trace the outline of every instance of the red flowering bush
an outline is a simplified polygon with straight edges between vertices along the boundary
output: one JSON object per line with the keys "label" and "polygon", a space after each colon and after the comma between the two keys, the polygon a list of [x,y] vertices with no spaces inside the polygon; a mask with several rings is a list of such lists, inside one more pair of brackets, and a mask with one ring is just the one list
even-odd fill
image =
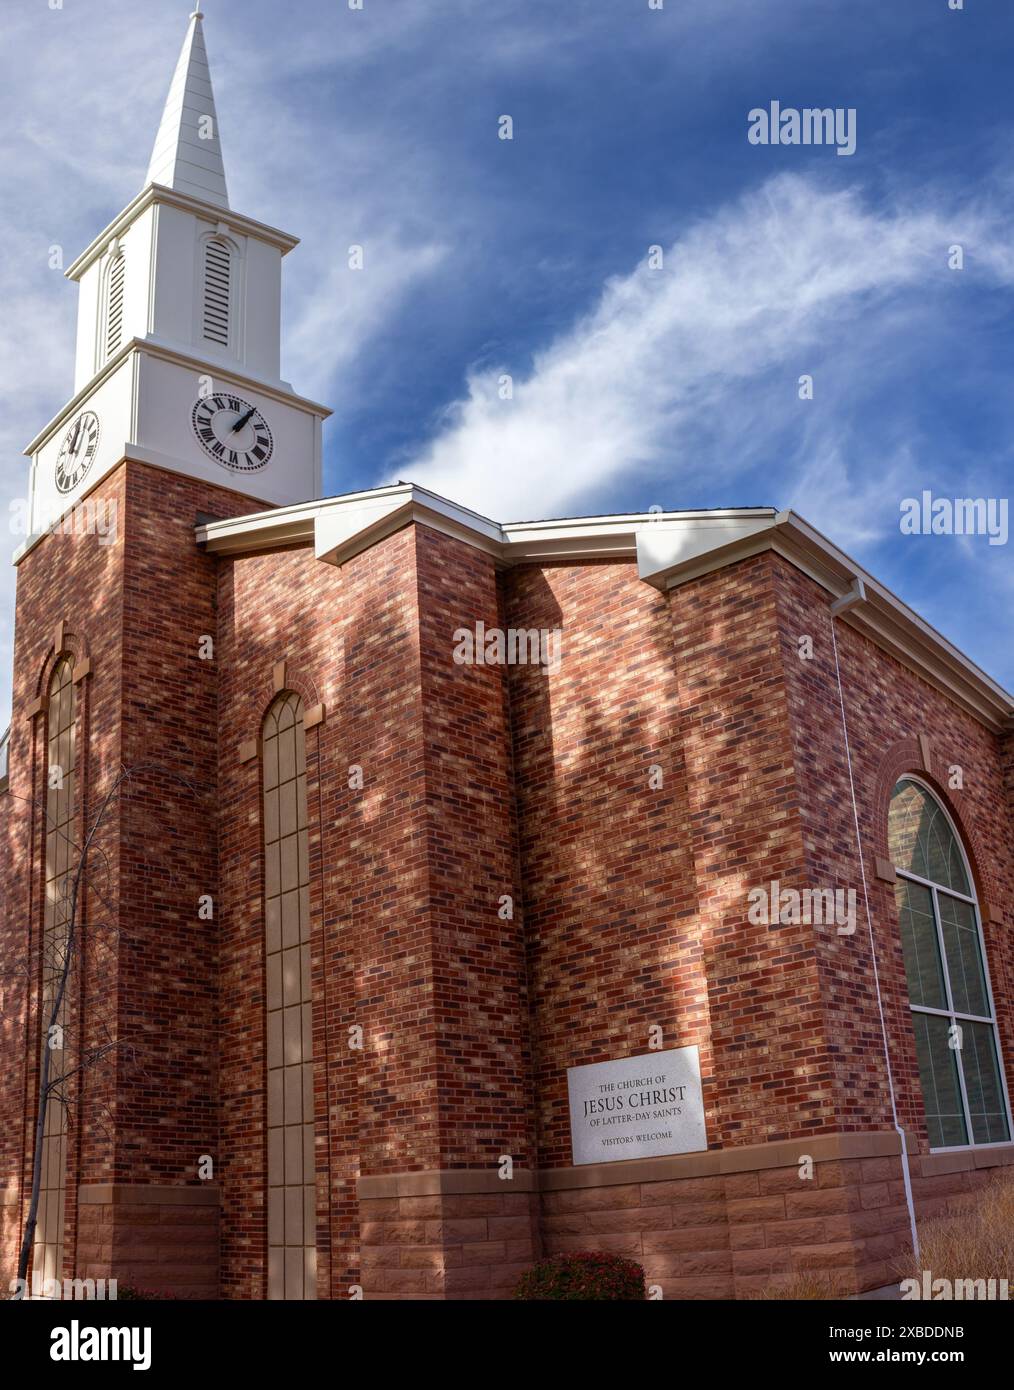
{"label": "red flowering bush", "polygon": [[521,1276],[513,1292],[513,1299],[529,1301],[558,1300],[646,1300],[644,1270],[639,1264],[616,1255],[599,1251],[583,1251],[555,1256],[539,1262]]}

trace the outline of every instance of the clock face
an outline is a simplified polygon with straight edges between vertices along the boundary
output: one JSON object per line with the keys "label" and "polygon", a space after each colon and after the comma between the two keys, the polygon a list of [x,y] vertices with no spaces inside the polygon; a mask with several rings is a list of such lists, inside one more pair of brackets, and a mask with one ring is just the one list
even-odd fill
{"label": "clock face", "polygon": [[56,486],[61,493],[67,493],[74,489],[87,473],[94,461],[99,440],[99,421],[95,412],[87,411],[81,414],[69,428],[62,442],[56,465]]}
{"label": "clock face", "polygon": [[220,392],[199,400],[193,408],[192,421],[196,437],[206,453],[225,468],[242,471],[254,471],[263,468],[271,458],[273,450],[272,434],[261,412],[242,398],[227,392]]}

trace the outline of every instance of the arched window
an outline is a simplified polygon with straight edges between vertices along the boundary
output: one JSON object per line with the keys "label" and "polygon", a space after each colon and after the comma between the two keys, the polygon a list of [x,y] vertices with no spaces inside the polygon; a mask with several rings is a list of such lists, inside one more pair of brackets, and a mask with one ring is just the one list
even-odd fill
{"label": "arched window", "polygon": [[279,696],[269,710],[262,729],[265,878],[265,935],[267,1034],[268,1215],[268,1297],[272,1299],[316,1299],[316,1206],[310,957],[309,882],[305,747],[302,700],[290,691]]}
{"label": "arched window", "polygon": [[122,345],[124,315],[125,273],[125,256],[122,250],[116,250],[106,270],[103,326],[102,361],[109,361]]}
{"label": "arched window", "polygon": [[202,319],[202,331],[204,340],[226,347],[230,344],[232,282],[232,252],[228,243],[220,239],[209,239],[204,244]]}
{"label": "arched window", "polygon": [[892,794],[888,824],[889,853],[899,877],[896,886],[903,949],[924,1104],[932,1149],[1009,1141],[1010,1116],[1001,1067],[995,1015],[973,882],[959,839],[943,807],[924,785],[908,776],[897,783]]}
{"label": "arched window", "polygon": [[75,829],[76,701],[72,658],[60,658],[49,683],[46,776],[45,900],[42,940],[42,978],[40,1020],[40,1060],[49,1054],[49,1097],[44,1128],[40,1197],[33,1258],[33,1274],[43,1280],[62,1278],[67,1157],[66,1105],[61,1084],[67,1072],[64,1030],[67,1020],[69,999],[65,988],[53,1030],[50,1022],[68,961],[72,885],[78,850]]}

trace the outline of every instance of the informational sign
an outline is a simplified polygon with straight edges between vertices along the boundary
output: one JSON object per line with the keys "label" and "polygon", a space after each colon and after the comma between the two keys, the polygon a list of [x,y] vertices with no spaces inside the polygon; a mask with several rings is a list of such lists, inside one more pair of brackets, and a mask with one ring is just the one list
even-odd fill
{"label": "informational sign", "polygon": [[568,1080],[573,1162],[577,1165],[693,1152],[707,1149],[707,1144],[698,1047],[689,1046],[568,1069]]}

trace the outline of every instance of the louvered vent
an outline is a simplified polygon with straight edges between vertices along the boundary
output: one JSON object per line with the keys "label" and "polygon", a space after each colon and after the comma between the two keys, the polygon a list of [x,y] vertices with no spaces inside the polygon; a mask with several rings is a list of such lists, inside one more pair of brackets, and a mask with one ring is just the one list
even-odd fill
{"label": "louvered vent", "polygon": [[111,358],[120,347],[122,338],[124,305],[125,258],[122,253],[116,257],[109,272],[107,302],[106,329],[106,359]]}
{"label": "louvered vent", "polygon": [[203,316],[203,333],[206,340],[227,347],[229,343],[229,323],[231,276],[231,258],[229,248],[221,242],[210,241],[206,243]]}

